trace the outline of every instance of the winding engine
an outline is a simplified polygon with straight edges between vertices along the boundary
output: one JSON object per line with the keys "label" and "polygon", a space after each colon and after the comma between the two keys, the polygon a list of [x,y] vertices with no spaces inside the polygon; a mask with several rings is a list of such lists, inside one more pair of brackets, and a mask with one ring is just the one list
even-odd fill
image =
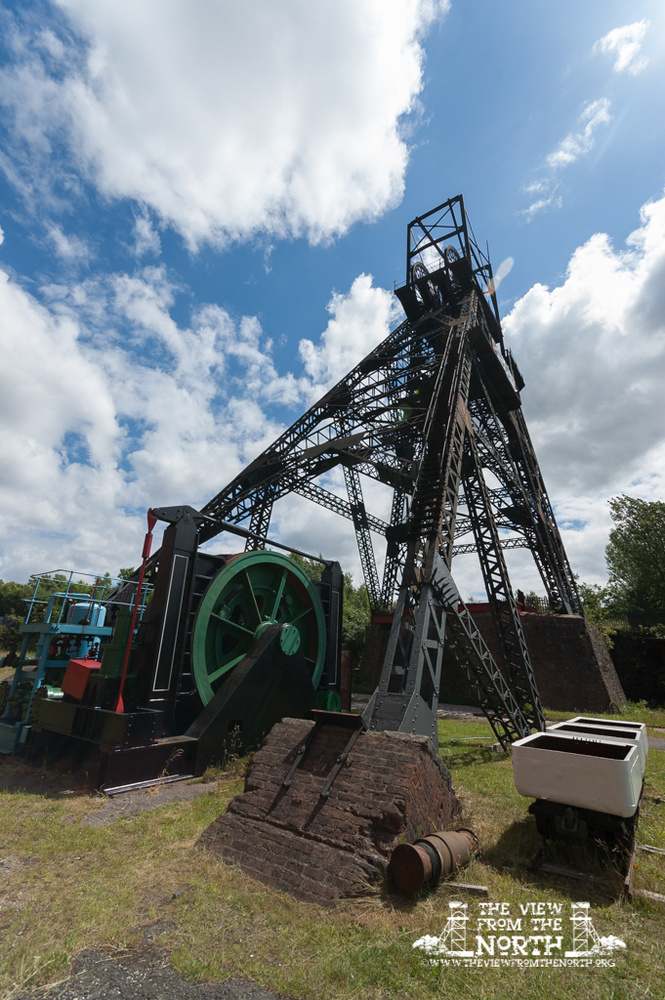
{"label": "winding engine", "polygon": [[[80,760],[92,785],[108,790],[144,781],[201,774],[208,766],[259,744],[264,734],[284,716],[303,716],[316,707],[331,710],[340,709],[340,648],[343,575],[337,562],[325,562],[319,583],[314,584],[298,562],[283,553],[260,548],[238,554],[214,555],[199,550],[200,525],[210,520],[191,507],[153,509],[152,517],[168,522],[160,550],[147,567],[154,588],[145,616],[134,633],[129,609],[117,611],[113,633],[99,660],[70,660],[59,692],[40,685],[33,700],[27,748],[28,757],[40,761],[46,756],[71,766]],[[134,583],[128,582],[108,607],[127,606]],[[245,537],[248,533],[232,525],[227,529]]]}

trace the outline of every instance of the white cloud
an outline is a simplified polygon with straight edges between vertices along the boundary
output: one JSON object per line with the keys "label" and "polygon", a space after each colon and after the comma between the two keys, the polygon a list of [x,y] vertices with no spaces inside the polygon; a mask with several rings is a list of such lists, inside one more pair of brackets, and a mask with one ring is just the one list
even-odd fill
{"label": "white cloud", "polygon": [[48,238],[58,257],[65,263],[72,263],[90,261],[91,255],[91,251],[86,241],[82,238],[64,233],[60,226],[54,225],[48,226]]}
{"label": "white cloud", "polygon": [[146,211],[135,217],[133,230],[134,236],[133,254],[139,259],[147,254],[159,255],[161,251],[161,243],[159,235],[153,226],[152,221]]}
{"label": "white cloud", "polygon": [[235,325],[224,311],[211,305],[198,311],[187,328],[179,328],[168,315],[173,292],[161,269],[151,268],[135,276],[120,275],[70,288],[57,285],[45,290],[48,309],[0,271],[0,340],[3,362],[0,372],[0,506],[4,512],[0,528],[0,576],[23,579],[30,573],[61,566],[101,572],[136,562],[144,521],[134,513],[154,504],[185,502],[202,504],[282,429],[254,401],[275,399],[284,388],[292,392],[293,375],[279,379],[257,322],[249,317]]}
{"label": "white cloud", "polygon": [[561,196],[556,196],[556,186],[554,191],[546,197],[538,199],[530,204],[526,209],[522,210],[520,214],[525,217],[526,221],[529,222],[539,213],[549,208],[561,208],[563,203]]}
{"label": "white cloud", "polygon": [[[176,324],[171,314],[176,292],[163,267],[147,267],[141,271],[41,289],[44,306],[5,274],[0,282],[0,433],[1,577],[22,579],[30,572],[62,566],[97,572],[135,563],[145,528],[143,510],[153,504],[205,502],[280,434],[283,426],[271,416],[271,404],[288,400],[298,413],[378,343],[396,321],[392,296],[361,274],[346,294],[334,293],[329,304],[330,321],[318,341],[301,341],[302,371],[279,372],[274,364],[271,345],[254,316],[234,320],[217,305],[201,305],[186,324]],[[574,570],[589,582],[604,580],[604,549],[610,524],[607,499],[622,492],[653,499],[665,496],[665,411],[661,404],[665,370],[665,197],[643,207],[640,225],[619,250],[602,234],[596,234],[572,255],[565,280],[552,290],[536,284],[515,306],[503,324],[527,383],[523,395],[525,414]],[[277,511],[274,528],[287,541],[345,559],[346,568],[358,566],[347,524],[312,506],[306,516],[296,500]],[[529,553],[515,552],[508,558],[518,586],[540,589]],[[463,590],[474,588],[461,563],[455,574]]]}
{"label": "white cloud", "polygon": [[596,138],[595,133],[600,126],[608,124],[613,119],[610,110],[611,104],[608,99],[602,98],[584,105],[578,117],[578,129],[569,132],[553,152],[546,157],[545,163],[549,170],[549,175],[525,185],[524,192],[530,195],[539,195],[528,207],[520,212],[528,223],[538,214],[546,209],[563,207],[563,198],[557,194],[559,185],[557,179],[558,172],[589,153],[595,146]]}
{"label": "white cloud", "polygon": [[371,275],[361,274],[354,281],[348,295],[335,292],[327,307],[331,318],[317,345],[307,339],[300,340],[299,353],[307,373],[313,381],[310,398],[315,400],[348,372],[386,337],[401,315],[400,308],[394,295],[384,289],[373,287]]}
{"label": "white cloud", "polygon": [[547,164],[551,167],[556,169],[570,165],[582,156],[588,154],[595,145],[595,133],[598,127],[609,123],[612,119],[610,112],[610,100],[603,98],[586,104],[583,108],[578,118],[578,124],[582,128],[577,131],[571,131],[547,158]]}
{"label": "white cloud", "polygon": [[603,554],[610,522],[606,500],[622,492],[652,500],[665,495],[665,409],[662,404],[665,362],[665,197],[642,207],[640,227],[629,237],[623,250],[614,248],[606,234],[596,234],[573,253],[563,285],[552,289],[536,284],[514,307],[503,326],[527,382],[523,395],[525,413],[551,496],[555,500],[573,567],[586,578],[602,579],[605,575]]}
{"label": "white cloud", "polygon": [[613,68],[615,72],[627,72],[632,75],[636,75],[643,71],[648,63],[648,58],[641,54],[642,43],[651,23],[645,19],[612,30],[597,42],[594,46],[594,51],[599,51],[603,53],[616,53],[616,59]]}
{"label": "white cloud", "polygon": [[59,0],[59,5],[86,46],[75,50],[64,32],[60,50],[51,32],[41,34],[37,45],[16,44],[17,63],[2,73],[2,101],[16,115],[14,164],[22,151],[23,172],[31,171],[30,189],[42,189],[48,180],[71,192],[73,181],[64,170],[56,178],[50,156],[52,142],[68,142],[71,165],[94,182],[105,196],[135,199],[180,232],[192,248],[204,242],[219,243],[265,231],[279,236],[305,234],[314,242],[346,231],[355,221],[375,218],[401,198],[408,153],[402,134],[402,118],[414,111],[422,83],[422,33],[447,9],[449,0],[343,0],[328,6],[301,0],[257,0],[251,5],[215,0],[184,4],[177,0],[143,0],[129,6],[108,0]]}
{"label": "white cloud", "polygon": [[[17,579],[57,566],[99,573],[135,563],[145,528],[143,513],[148,506],[175,503],[203,504],[280,434],[284,426],[271,415],[274,404],[293,406],[297,413],[389,333],[394,297],[361,274],[346,295],[334,293],[329,308],[331,319],[318,344],[308,340],[301,372],[277,372],[271,346],[255,316],[234,320],[216,304],[198,306],[186,326],[175,322],[171,314],[177,290],[168,280],[165,268],[152,266],[131,274],[114,274],[69,286],[63,283],[41,289],[43,304],[0,270],[0,466],[4,471],[0,487],[0,577]],[[310,540],[309,549],[321,549],[321,511],[303,519],[284,509],[275,524]],[[326,527],[326,539],[338,538],[345,554],[351,543],[344,524]]]}
{"label": "white cloud", "polygon": [[4,241],[5,235],[4,237],[4,232],[2,229],[2,227],[0,227],[0,244],[1,246]]}

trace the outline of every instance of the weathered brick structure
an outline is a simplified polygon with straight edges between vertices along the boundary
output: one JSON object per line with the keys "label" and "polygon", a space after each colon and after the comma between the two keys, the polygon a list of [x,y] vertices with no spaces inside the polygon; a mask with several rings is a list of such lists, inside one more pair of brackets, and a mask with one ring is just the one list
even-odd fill
{"label": "weathered brick structure", "polygon": [[[604,712],[627,701],[609,653],[598,628],[578,615],[554,615],[523,612],[520,617],[542,703],[548,709],[576,712]],[[440,702],[473,705],[477,702],[464,673],[445,653]],[[378,677],[380,671],[390,626],[388,620],[369,625],[364,667],[368,678]],[[474,619],[492,653],[500,663],[499,646],[489,608],[483,605],[471,605]]]}
{"label": "weathered brick structure", "polygon": [[320,794],[352,731],[340,725],[322,725],[287,788],[283,783],[314,722],[287,718],[272,729],[248,770],[244,790],[200,837],[201,844],[264,883],[291,892],[299,898],[325,904],[357,892],[384,872],[391,853],[401,839],[410,841],[439,829],[449,829],[462,821],[462,810],[453,790],[450,774],[426,738],[395,733],[363,733],[356,741],[344,766],[333,782],[327,799]]}
{"label": "weathered brick structure", "polygon": [[626,698],[607,647],[597,626],[576,615],[553,616],[525,613],[521,618],[543,705],[555,710],[578,712],[607,712],[626,703]]}

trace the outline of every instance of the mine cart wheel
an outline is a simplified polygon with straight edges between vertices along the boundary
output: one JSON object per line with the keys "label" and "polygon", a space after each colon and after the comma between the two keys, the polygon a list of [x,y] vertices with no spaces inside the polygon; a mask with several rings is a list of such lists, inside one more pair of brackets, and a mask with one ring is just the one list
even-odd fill
{"label": "mine cart wheel", "polygon": [[619,829],[615,832],[615,846],[617,851],[629,858],[632,852],[635,841],[638,816],[639,816],[639,807],[634,816],[622,819]]}
{"label": "mine cart wheel", "polygon": [[536,814],[536,828],[541,837],[545,839],[553,839],[554,835],[554,826],[550,818],[547,816]]}
{"label": "mine cart wheel", "polygon": [[323,670],[326,647],[326,626],[320,599],[309,577],[294,561],[282,554],[269,551],[257,550],[231,557],[210,584],[199,606],[192,636],[192,666],[197,689],[204,704],[208,704],[227,673],[247,655],[264,630],[272,624],[287,625],[295,627],[284,631],[283,652],[295,652],[294,645],[302,649],[316,690]]}

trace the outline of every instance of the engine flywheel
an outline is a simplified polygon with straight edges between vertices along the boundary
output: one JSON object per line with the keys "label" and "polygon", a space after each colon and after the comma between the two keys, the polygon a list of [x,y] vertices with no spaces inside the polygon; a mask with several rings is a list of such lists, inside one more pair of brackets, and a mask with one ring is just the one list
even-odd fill
{"label": "engine flywheel", "polygon": [[266,628],[274,624],[285,626],[280,633],[281,651],[290,656],[301,647],[310,670],[313,686],[317,688],[324,666],[326,647],[326,626],[322,605],[313,583],[297,563],[283,554],[264,550],[256,550],[231,557],[211,582],[198,609],[192,635],[192,668],[197,689],[204,704],[208,704],[227,673],[244,658]]}

